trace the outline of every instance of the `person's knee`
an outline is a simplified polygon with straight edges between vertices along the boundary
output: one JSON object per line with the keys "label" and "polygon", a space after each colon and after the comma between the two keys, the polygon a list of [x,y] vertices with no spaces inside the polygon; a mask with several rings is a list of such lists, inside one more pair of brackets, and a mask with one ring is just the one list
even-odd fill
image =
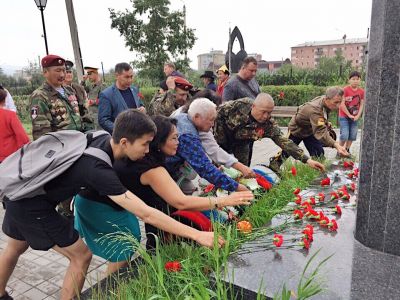
{"label": "person's knee", "polygon": [[24,241],[19,241],[12,239],[10,239],[5,250],[6,251],[19,256],[21,255],[28,249],[29,245]]}
{"label": "person's knee", "polygon": [[73,256],[70,257],[70,262],[74,264],[77,264],[84,267],[89,265],[91,261],[92,257],[92,253],[91,252],[87,247],[80,249],[80,251],[75,252]]}

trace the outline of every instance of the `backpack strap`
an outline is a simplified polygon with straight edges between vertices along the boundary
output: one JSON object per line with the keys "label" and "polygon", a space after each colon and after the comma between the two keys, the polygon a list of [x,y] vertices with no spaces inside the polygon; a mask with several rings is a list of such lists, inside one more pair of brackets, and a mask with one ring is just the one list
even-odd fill
{"label": "backpack strap", "polygon": [[110,135],[107,131],[101,130],[97,131],[94,131],[86,133],[88,147],[86,149],[83,153],[97,158],[105,162],[111,167],[112,167],[112,163],[110,158],[108,154],[102,150],[98,148],[93,147],[89,147],[92,142],[92,141],[101,136],[106,135]]}
{"label": "backpack strap", "polygon": [[93,147],[88,147],[83,153],[97,158],[105,162],[111,167],[112,167],[112,163],[110,158],[108,154],[104,151],[100,149]]}

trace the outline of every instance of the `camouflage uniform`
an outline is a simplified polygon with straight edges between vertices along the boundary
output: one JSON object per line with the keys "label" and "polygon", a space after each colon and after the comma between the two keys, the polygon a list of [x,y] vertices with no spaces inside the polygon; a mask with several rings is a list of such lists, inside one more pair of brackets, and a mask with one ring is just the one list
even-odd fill
{"label": "camouflage uniform", "polygon": [[94,84],[86,85],[85,84],[85,89],[87,93],[87,100],[85,104],[85,105],[88,109],[89,113],[89,115],[92,119],[94,123],[94,126],[96,130],[101,129],[99,125],[98,118],[98,114],[99,94],[107,87],[100,81]]}
{"label": "camouflage uniform", "polygon": [[288,127],[290,134],[298,138],[306,138],[312,135],[318,140],[326,147],[334,147],[335,141],[331,136],[329,131],[328,118],[329,110],[324,106],[324,102],[325,96],[320,96],[315,98],[311,101],[304,104],[298,108],[298,111],[295,116],[293,116],[290,122]]}
{"label": "camouflage uniform", "polygon": [[82,124],[79,109],[78,99],[72,89],[68,89],[64,88],[65,92],[65,98],[46,82],[44,84],[33,92],[30,97],[30,108],[32,123],[32,135],[34,140],[38,139],[39,137],[48,132],[63,130],[82,130]]}
{"label": "camouflage uniform", "polygon": [[215,137],[218,144],[228,152],[233,153],[236,158],[245,165],[249,165],[249,146],[251,142],[264,138],[270,138],[280,147],[296,159],[306,162],[309,158],[297,145],[283,135],[280,129],[273,119],[269,120],[264,123],[257,122],[251,115],[251,111],[253,100],[249,98],[244,98],[233,101],[227,102],[219,107],[214,130]]}
{"label": "camouflage uniform", "polygon": [[170,90],[166,91],[168,92],[163,93],[157,92],[151,101],[149,105],[148,113],[150,116],[157,115],[161,115],[169,117],[174,111],[180,107],[176,102],[175,100],[175,96],[174,91]]}

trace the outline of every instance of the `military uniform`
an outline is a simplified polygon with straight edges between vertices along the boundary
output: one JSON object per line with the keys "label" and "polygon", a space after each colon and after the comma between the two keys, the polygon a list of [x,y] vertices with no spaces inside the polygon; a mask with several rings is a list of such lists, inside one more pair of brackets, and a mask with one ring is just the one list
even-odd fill
{"label": "military uniform", "polygon": [[148,114],[151,116],[156,115],[162,115],[168,117],[177,109],[180,107],[176,102],[175,100],[175,96],[174,91],[170,90],[166,91],[168,92],[163,93],[157,92],[150,102],[148,110]]}
{"label": "military uniform", "polygon": [[[297,113],[292,118],[288,126],[289,134],[289,139],[293,141],[297,145],[303,142],[310,155],[313,157],[324,157],[324,146],[333,148],[336,140],[336,135],[333,130],[331,130],[328,120],[329,110],[324,105],[325,96],[320,96],[306,103],[299,107]],[[288,152],[283,151],[279,153],[271,160],[270,164],[274,170],[279,168],[285,158],[289,156]]]}
{"label": "military uniform", "polygon": [[218,144],[228,152],[233,153],[236,158],[241,162],[246,165],[250,164],[249,158],[250,144],[255,141],[264,138],[270,138],[280,147],[296,159],[300,160],[305,163],[309,158],[297,145],[283,135],[279,127],[272,119],[262,123],[257,122],[251,115],[253,100],[249,98],[244,98],[233,101],[227,102],[218,108],[214,134]]}
{"label": "military uniform", "polygon": [[88,94],[86,103],[85,104],[89,112],[89,116],[93,119],[94,123],[94,126],[96,130],[101,129],[99,125],[98,118],[98,113],[99,95],[106,87],[101,81],[97,82],[98,83],[87,85],[86,88],[87,94]]}
{"label": "military uniform", "polygon": [[[190,91],[193,87],[193,85],[185,79],[181,77],[174,77],[175,86],[175,90],[169,90],[164,93],[157,92],[153,98],[150,102],[148,112],[149,115],[161,115],[169,117],[174,111],[184,104],[180,105],[176,100],[175,93],[176,89],[184,91]],[[190,100],[188,95],[186,101],[187,102]],[[165,83],[166,88],[168,89],[166,82]]]}
{"label": "military uniform", "polygon": [[333,147],[336,141],[332,138],[329,129],[330,128],[328,120],[328,116],[330,111],[324,106],[324,102],[325,96],[319,96],[311,101],[304,104],[298,108],[296,115],[292,117],[288,128],[291,135],[295,137],[300,139],[304,139],[308,137],[313,136],[325,146],[328,147]]}
{"label": "military uniform", "polygon": [[74,93],[69,89],[64,88],[65,94],[65,98],[46,82],[44,84],[33,92],[30,97],[30,108],[32,123],[32,135],[34,140],[35,140],[47,132],[63,130],[82,130],[82,124],[79,109],[78,99]]}

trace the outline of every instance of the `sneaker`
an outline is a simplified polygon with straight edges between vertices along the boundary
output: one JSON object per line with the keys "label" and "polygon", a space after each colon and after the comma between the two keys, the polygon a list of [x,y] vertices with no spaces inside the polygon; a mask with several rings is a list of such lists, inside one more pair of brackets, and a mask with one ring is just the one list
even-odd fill
{"label": "sneaker", "polygon": [[2,296],[1,295],[0,300],[13,300],[13,299],[7,292]]}

